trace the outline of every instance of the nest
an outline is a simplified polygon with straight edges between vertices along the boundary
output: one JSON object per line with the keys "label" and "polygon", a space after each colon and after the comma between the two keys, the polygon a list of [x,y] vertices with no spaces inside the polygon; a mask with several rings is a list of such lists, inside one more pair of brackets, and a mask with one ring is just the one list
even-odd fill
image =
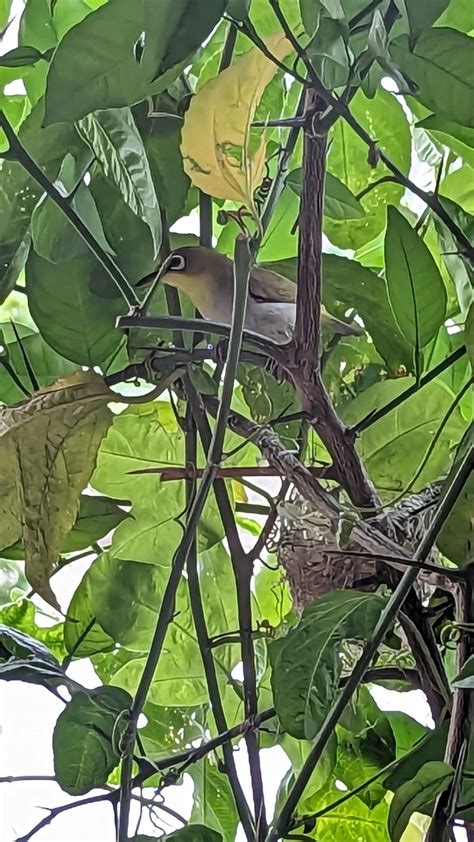
{"label": "nest", "polygon": [[[316,511],[307,500],[293,490],[290,500],[280,506],[280,534],[277,549],[279,562],[285,571],[296,610],[300,611],[316,598],[335,589],[374,589],[381,583],[377,572],[378,560],[343,554],[339,537],[335,533],[334,523]],[[435,483],[419,493],[408,497],[371,520],[374,526],[411,555],[414,553],[429,525],[440,493],[441,483]],[[429,559],[433,564],[439,561],[439,553],[434,549]],[[425,582],[419,595],[423,600],[428,594]],[[355,551],[363,548],[354,546]]]}

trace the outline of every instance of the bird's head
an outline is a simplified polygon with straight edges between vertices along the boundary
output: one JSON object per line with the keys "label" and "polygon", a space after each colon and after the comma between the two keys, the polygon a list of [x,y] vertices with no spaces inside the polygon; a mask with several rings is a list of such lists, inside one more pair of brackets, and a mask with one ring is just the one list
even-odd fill
{"label": "bird's head", "polygon": [[169,256],[167,268],[161,279],[164,283],[177,288],[187,294],[200,311],[205,313],[210,297],[213,301],[216,295],[228,282],[229,277],[232,284],[232,264],[225,256],[211,249],[200,246],[184,246],[173,251]]}

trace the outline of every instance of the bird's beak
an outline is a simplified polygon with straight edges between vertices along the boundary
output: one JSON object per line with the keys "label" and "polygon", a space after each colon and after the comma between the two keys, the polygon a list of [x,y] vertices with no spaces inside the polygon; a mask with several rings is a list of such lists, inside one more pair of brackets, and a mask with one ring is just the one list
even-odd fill
{"label": "bird's beak", "polygon": [[147,307],[149,302],[153,296],[160,282],[168,269],[172,259],[172,254],[167,256],[158,269],[139,280],[136,286],[137,288],[149,283],[150,283],[150,287],[145,296],[140,306],[140,310],[142,314],[146,313]]}

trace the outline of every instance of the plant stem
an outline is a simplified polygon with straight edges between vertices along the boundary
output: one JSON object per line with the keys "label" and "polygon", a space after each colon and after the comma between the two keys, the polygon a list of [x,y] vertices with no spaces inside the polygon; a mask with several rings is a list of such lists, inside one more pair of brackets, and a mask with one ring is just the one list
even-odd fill
{"label": "plant stem", "polygon": [[[382,613],[370,640],[366,645],[345,687],[329,711],[310,752],[277,818],[275,825],[268,835],[267,842],[277,842],[290,828],[293,814],[315,767],[346,706],[350,700],[391,625],[396,618],[418,575],[416,568],[411,568],[406,571]],[[414,556],[416,560],[425,561],[438,534],[463,488],[471,470],[471,454],[468,454],[459,467],[437,508],[435,515]]]}
{"label": "plant stem", "polygon": [[223,445],[242,340],[242,330],[246,312],[249,276],[254,254],[247,237],[239,236],[236,241],[234,271],[234,297],[231,332],[221,399],[204,475],[190,510],[187,524],[182,541],[173,559],[172,568],[164,593],[150,649],[131,709],[122,770],[118,842],[127,842],[131,788],[132,753],[136,735],[138,717],[142,710],[160,658],[168,627],[173,618],[176,595],[189,554],[195,538],[198,525],[222,455]]}
{"label": "plant stem", "polygon": [[50,181],[28,152],[14,131],[4,112],[0,110],[0,125],[8,139],[13,156],[62,211],[94,255],[99,261],[112,279],[129,307],[138,306],[141,302],[135,290],[121,270],[97,241],[74,209],[68,198],[64,197]]}

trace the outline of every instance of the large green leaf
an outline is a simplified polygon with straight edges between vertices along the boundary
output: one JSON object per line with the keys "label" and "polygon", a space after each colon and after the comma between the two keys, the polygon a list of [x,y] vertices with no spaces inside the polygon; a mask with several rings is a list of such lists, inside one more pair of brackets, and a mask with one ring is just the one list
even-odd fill
{"label": "large green leaf", "polygon": [[117,316],[125,311],[126,305],[117,299],[103,302],[90,290],[90,283],[96,271],[97,264],[94,258],[85,257],[66,262],[52,264],[31,252],[26,265],[26,284],[30,311],[43,337],[51,347],[68,359],[83,365],[100,365],[105,363],[123,342],[123,334],[114,327]]}
{"label": "large green leaf", "polygon": [[202,823],[218,832],[224,842],[234,842],[239,819],[228,777],[219,770],[214,762],[209,759],[205,758],[202,762],[193,765],[189,771],[194,782],[193,801],[193,808],[190,818],[190,822]]}
{"label": "large green leaf", "polygon": [[[197,10],[195,0],[163,0],[158,4],[151,0],[137,0],[133,4],[127,0],[110,0],[107,4],[96,10],[65,34],[55,53],[48,76],[46,95],[46,124],[77,120],[94,111],[131,105],[141,101],[149,94],[164,89],[182,70],[187,59],[201,44],[221,17],[225,7],[225,0],[199,0]],[[84,62],[83,44],[88,46],[87,62]],[[143,49],[136,54],[136,46],[143,38]]]}
{"label": "large green leaf", "polygon": [[[9,366],[17,376],[27,391],[33,391],[34,387],[29,378],[25,358],[29,361],[39,386],[47,386],[59,378],[76,370],[78,366],[58,354],[48,345],[40,334],[20,324],[15,325],[21,340],[17,341],[10,323],[0,321],[0,341],[3,347],[2,357],[8,362]],[[25,395],[17,386],[5,366],[0,365],[0,401],[7,404],[11,404],[24,399]]]}
{"label": "large green leaf", "polygon": [[387,292],[394,316],[401,331],[413,348],[417,367],[420,352],[437,333],[446,316],[447,294],[442,278],[430,251],[402,214],[389,205],[387,229],[385,239],[385,259]]}
{"label": "large green leaf", "polygon": [[404,5],[409,23],[411,37],[415,38],[421,33],[432,25],[441,15],[449,4],[450,0],[404,0]]}
{"label": "large green leaf", "polygon": [[454,768],[442,762],[432,761],[422,766],[412,780],[405,783],[396,791],[390,805],[388,821],[389,834],[392,842],[399,842],[414,812],[425,812],[430,813],[436,797],[444,791],[454,776]]}
{"label": "large green leaf", "polygon": [[407,35],[401,36],[391,44],[391,54],[403,73],[417,85],[416,94],[422,102],[436,114],[440,114],[455,122],[474,128],[474,114],[472,106],[474,91],[474,64],[472,60],[472,38],[454,29],[439,27],[423,31],[412,45]]}
{"label": "large green leaf", "polygon": [[452,682],[453,686],[459,689],[463,689],[474,690],[474,655],[471,655],[466,661],[457,675]]}
{"label": "large green leaf", "polygon": [[346,638],[368,639],[385,604],[385,600],[378,595],[353,591],[335,590],[317,599],[306,608],[298,625],[290,630],[286,636],[269,644],[269,652],[272,669],[272,685],[277,712],[284,729],[298,739],[314,739],[337,692],[341,669],[339,645]]}
{"label": "large green leaf", "polygon": [[[351,101],[351,113],[377,141],[379,146],[402,171],[408,175],[411,156],[411,138],[408,123],[401,106],[393,95],[380,88],[372,100],[368,100],[360,90]],[[332,132],[332,143],[328,156],[328,171],[342,180],[355,196],[388,172],[381,163],[374,169],[368,162],[367,146],[344,120],[338,120]],[[399,185],[385,182],[371,190],[360,202],[367,214],[361,219],[342,220],[325,219],[324,230],[331,241],[340,248],[356,249],[372,239],[383,229],[385,222],[384,208],[387,203],[398,204],[403,194],[403,188]]]}
{"label": "large green leaf", "polygon": [[155,256],[158,252],[161,241],[161,222],[159,206],[145,150],[130,110],[126,108],[121,109],[115,108],[84,117],[78,124],[78,130],[100,164],[105,176],[115,183],[126,203],[135,215],[147,223],[150,229],[154,245]]}
{"label": "large green leaf", "polygon": [[[310,838],[316,839],[320,842],[334,842],[340,838],[352,842],[389,842],[389,837],[387,833],[387,823],[388,805],[384,800],[371,811],[359,798],[351,798],[328,812],[318,820],[315,828]],[[311,799],[304,803],[305,812],[309,814],[316,812],[338,801],[341,797],[341,791],[334,784],[320,791]]]}
{"label": "large green leaf", "polygon": [[[323,288],[323,301],[328,310],[336,315],[343,317],[348,308],[353,308],[361,316],[377,350],[383,358],[390,370],[395,371],[402,365],[409,371],[412,365],[412,353],[409,345],[401,333],[396,323],[388,299],[386,287],[382,279],[356,261],[330,254],[323,254],[324,283]],[[290,259],[266,264],[268,268],[296,281],[297,273],[297,261]]]}
{"label": "large green leaf", "polygon": [[[3,162],[1,171],[0,212],[0,300],[3,301],[12,288],[25,262],[28,252],[27,230],[32,212],[42,193],[41,189],[20,165],[14,161],[8,160]],[[68,151],[74,158],[76,163],[76,178],[90,159],[90,151],[80,138],[73,126],[61,125],[45,129],[41,127],[43,108],[41,104],[36,106],[20,128],[19,138],[35,161],[50,179],[55,179],[60,169],[62,161]]]}
{"label": "large green leaf", "polygon": [[96,787],[106,784],[109,774],[118,765],[120,758],[117,740],[119,736],[116,728],[120,715],[128,710],[132,702],[131,695],[116,687],[100,687],[86,692],[76,692],[58,718],[54,729],[53,738],[54,767],[56,780],[64,791],[72,795],[81,795]]}
{"label": "large green leaf", "polygon": [[[446,386],[437,380],[422,388],[392,411],[363,431],[357,439],[358,451],[373,481],[377,487],[392,497],[394,492],[400,492],[410,487],[432,441],[433,437],[453,403],[454,396]],[[371,413],[379,409],[401,394],[416,381],[411,376],[378,383],[370,387],[343,408],[342,416],[346,424],[353,425]],[[439,476],[449,463],[451,448],[462,436],[464,424],[459,412],[455,411],[445,426],[427,463],[416,480],[412,490],[416,491]],[[405,457],[407,453],[411,454],[410,460]]]}
{"label": "large green leaf", "polygon": [[64,549],[66,553],[77,552],[86,548],[97,542],[117,527],[128,515],[114,501],[102,496],[83,494],[80,499],[79,512],[73,528],[67,537]]}

